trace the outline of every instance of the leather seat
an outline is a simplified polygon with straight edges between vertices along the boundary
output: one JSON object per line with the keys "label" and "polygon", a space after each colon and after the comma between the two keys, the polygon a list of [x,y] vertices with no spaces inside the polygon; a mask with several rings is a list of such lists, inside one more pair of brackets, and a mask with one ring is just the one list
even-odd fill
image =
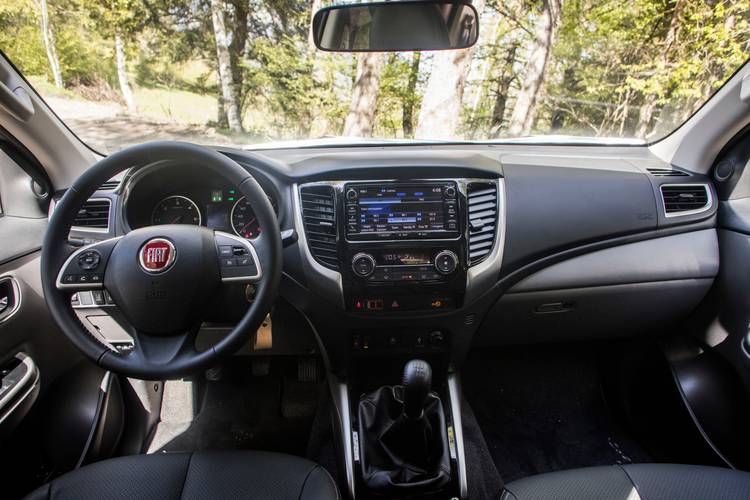
{"label": "leather seat", "polygon": [[39,488],[28,496],[27,500],[101,499],[114,500],[156,499],[163,500],[195,499],[332,500],[339,499],[338,491],[330,475],[320,466],[303,458],[268,452],[230,451],[226,452],[169,453],[150,455],[137,455],[110,459],[92,464],[66,474]]}
{"label": "leather seat", "polygon": [[714,467],[666,464],[630,464],[632,465],[591,467],[537,475],[514,481],[506,485],[501,500],[606,500],[745,500],[750,498],[750,473]]}

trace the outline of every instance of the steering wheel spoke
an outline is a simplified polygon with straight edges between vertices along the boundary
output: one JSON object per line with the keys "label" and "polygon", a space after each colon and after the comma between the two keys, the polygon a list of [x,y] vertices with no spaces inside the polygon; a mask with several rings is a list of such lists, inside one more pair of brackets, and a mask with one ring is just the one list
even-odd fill
{"label": "steering wheel spoke", "polygon": [[73,251],[67,258],[57,274],[56,287],[60,290],[73,290],[78,291],[104,289],[104,280],[107,264],[114,248],[122,237],[117,237],[84,246]]}
{"label": "steering wheel spoke", "polygon": [[259,258],[258,253],[252,241],[219,231],[214,231],[222,283],[223,282],[235,282],[258,283],[262,278],[262,274],[261,262]]}
{"label": "steering wheel spoke", "polygon": [[144,332],[135,329],[131,331],[134,342],[133,350],[126,356],[136,358],[130,361],[137,361],[141,366],[162,367],[172,365],[181,361],[190,359],[196,355],[195,342],[200,326],[198,325],[183,333],[171,335],[157,335]]}

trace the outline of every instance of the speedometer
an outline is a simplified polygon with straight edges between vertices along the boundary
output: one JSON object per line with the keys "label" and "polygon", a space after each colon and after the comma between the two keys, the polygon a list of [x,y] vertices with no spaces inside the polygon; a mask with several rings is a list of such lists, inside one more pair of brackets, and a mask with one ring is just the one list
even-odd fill
{"label": "speedometer", "polygon": [[200,225],[202,221],[201,214],[196,203],[184,196],[174,195],[166,198],[157,203],[152,213],[152,225],[169,224],[185,224]]}
{"label": "speedometer", "polygon": [[231,213],[231,222],[233,230],[238,236],[249,239],[255,238],[259,235],[261,230],[254,212],[250,204],[245,197],[240,197],[233,207]]}

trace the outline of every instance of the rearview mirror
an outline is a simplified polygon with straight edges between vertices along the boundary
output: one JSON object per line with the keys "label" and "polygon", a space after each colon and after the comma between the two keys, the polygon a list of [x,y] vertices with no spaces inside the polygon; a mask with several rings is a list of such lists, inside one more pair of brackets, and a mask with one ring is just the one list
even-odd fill
{"label": "rearview mirror", "polygon": [[399,51],[438,50],[468,48],[476,43],[479,31],[477,10],[465,0],[452,1],[440,0],[401,1],[340,5],[323,8],[316,13],[313,20],[313,36],[315,44],[319,49],[326,51],[353,52]]}

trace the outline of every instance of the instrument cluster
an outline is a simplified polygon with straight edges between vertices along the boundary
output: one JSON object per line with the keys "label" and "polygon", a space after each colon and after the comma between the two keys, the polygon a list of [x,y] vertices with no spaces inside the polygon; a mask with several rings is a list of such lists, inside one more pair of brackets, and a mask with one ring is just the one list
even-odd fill
{"label": "instrument cluster", "polygon": [[[192,168],[188,167],[181,170],[174,168],[152,171],[129,187],[125,203],[125,214],[126,222],[130,229],[165,224],[185,224],[198,225],[225,232],[249,239],[257,238],[263,229],[259,225],[251,202],[242,195],[237,188],[220,178],[210,177]],[[276,199],[266,192],[277,216],[279,212]]]}

